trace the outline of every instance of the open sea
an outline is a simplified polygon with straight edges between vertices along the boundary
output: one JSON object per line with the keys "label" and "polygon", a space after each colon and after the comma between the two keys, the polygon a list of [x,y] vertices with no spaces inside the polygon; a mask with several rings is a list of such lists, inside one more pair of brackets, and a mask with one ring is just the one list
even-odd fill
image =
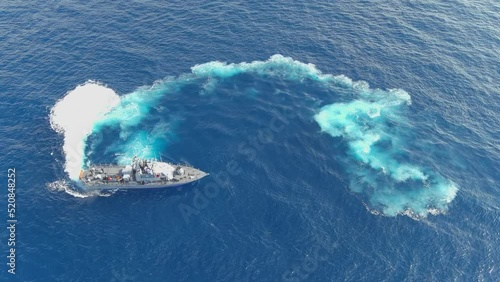
{"label": "open sea", "polygon": [[[500,281],[500,1],[196,1],[90,1],[3,1],[0,5],[0,226],[0,281],[426,281]],[[128,163],[134,155],[189,164],[211,174],[199,182],[179,188],[136,191],[89,192],[75,183],[81,168],[96,163]],[[15,178],[15,189],[8,190],[9,180]]]}

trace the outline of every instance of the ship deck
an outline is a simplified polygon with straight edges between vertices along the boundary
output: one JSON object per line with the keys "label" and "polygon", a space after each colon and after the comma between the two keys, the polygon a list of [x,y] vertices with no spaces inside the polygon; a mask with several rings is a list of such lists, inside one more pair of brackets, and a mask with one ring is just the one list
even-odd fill
{"label": "ship deck", "polygon": [[[121,180],[122,175],[121,172],[126,166],[112,165],[95,165],[86,170],[82,170],[80,174],[80,181],[86,188],[93,189],[134,189],[157,188],[162,188],[175,187],[194,182],[208,175],[209,174],[192,167],[181,165],[177,165],[184,169],[184,175],[174,175],[174,177],[168,180],[153,177],[141,181],[137,181],[134,175],[130,181],[125,181]],[[96,173],[106,176],[102,179],[95,179],[94,174],[98,174]],[[91,168],[95,168],[95,173],[92,173]]]}

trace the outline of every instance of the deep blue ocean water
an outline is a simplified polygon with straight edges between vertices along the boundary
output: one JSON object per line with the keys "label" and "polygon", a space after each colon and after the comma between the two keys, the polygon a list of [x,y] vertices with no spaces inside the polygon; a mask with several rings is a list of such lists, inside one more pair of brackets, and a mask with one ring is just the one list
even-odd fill
{"label": "deep blue ocean water", "polygon": [[[1,236],[1,281],[499,281],[500,215],[499,211],[500,109],[499,93],[500,5],[495,1],[410,1],[362,2],[330,1],[315,3],[292,1],[188,1],[135,1],[128,3],[91,2],[87,3],[0,3],[1,180],[0,217],[4,220]],[[200,182],[180,189],[91,193],[80,189],[71,179],[83,164],[107,162],[126,162],[133,154],[188,163],[211,174]],[[7,168],[16,168],[16,275],[8,274]]]}

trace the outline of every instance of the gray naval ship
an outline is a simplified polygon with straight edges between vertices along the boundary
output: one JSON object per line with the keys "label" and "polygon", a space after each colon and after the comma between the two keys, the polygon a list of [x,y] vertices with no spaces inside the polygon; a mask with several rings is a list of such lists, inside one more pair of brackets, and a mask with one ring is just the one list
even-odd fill
{"label": "gray naval ship", "polygon": [[87,189],[104,190],[129,189],[165,188],[172,187],[176,187],[197,181],[209,174],[187,165],[179,165],[151,160],[141,159],[134,157],[130,165],[115,165],[111,164],[101,165],[93,165],[86,169],[80,171],[79,179],[82,185]]}

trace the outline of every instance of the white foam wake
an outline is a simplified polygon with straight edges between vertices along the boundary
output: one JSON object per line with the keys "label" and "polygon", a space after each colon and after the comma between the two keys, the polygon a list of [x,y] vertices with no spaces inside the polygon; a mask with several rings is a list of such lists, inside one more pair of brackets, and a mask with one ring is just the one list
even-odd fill
{"label": "white foam wake", "polygon": [[76,189],[74,183],[70,181],[62,180],[58,180],[53,182],[46,185],[47,189],[51,191],[62,191],[77,198],[83,198],[99,196],[103,197],[107,197],[112,195],[117,191],[113,190],[106,191],[102,190],[91,190],[87,191],[87,190]]}
{"label": "white foam wake", "polygon": [[93,81],[89,81],[84,84],[78,86],[73,90],[69,91],[63,98],[59,100],[51,110],[50,117],[50,122],[53,129],[64,136],[64,142],[63,149],[65,157],[65,170],[72,180],[78,179],[79,173],[85,161],[84,153],[85,147],[85,143],[95,123],[103,118],[106,113],[107,113],[120,102],[120,97],[111,89],[103,85]]}

